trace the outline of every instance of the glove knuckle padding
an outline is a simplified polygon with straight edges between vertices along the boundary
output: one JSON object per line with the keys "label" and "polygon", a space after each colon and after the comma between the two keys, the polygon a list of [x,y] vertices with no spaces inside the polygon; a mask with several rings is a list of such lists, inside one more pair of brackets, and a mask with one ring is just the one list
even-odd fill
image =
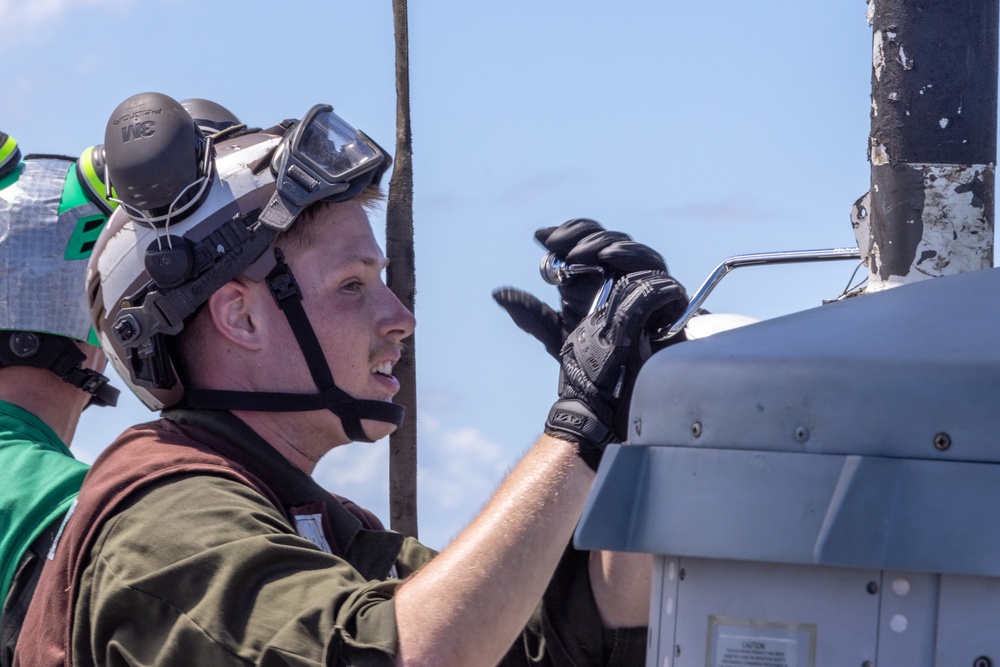
{"label": "glove knuckle padding", "polygon": [[583,218],[576,218],[565,222],[556,227],[538,230],[535,235],[537,240],[548,250],[555,253],[561,259],[566,260],[567,255],[581,240],[594,233],[604,229],[599,223],[591,219]]}
{"label": "glove knuckle padding", "polygon": [[658,270],[647,270],[628,274],[616,282],[606,304],[596,312],[586,317],[567,338],[561,350],[560,399],[553,407],[546,422],[546,433],[570,435],[577,442],[581,457],[595,470],[606,442],[616,438],[623,440],[627,433],[627,418],[633,383],[642,365],[652,352],[647,326],[653,316],[675,301],[686,301],[683,288],[666,273]]}
{"label": "glove knuckle padding", "polygon": [[663,257],[649,246],[629,240],[617,242],[601,250],[598,256],[598,260],[601,265],[609,267],[620,273],[626,274],[646,270],[653,270],[666,271],[667,267]]}
{"label": "glove knuckle padding", "polygon": [[574,264],[602,265],[601,256],[603,252],[617,244],[631,242],[631,237],[623,233],[619,232],[602,230],[591,234],[581,239],[567,254],[566,262]]}

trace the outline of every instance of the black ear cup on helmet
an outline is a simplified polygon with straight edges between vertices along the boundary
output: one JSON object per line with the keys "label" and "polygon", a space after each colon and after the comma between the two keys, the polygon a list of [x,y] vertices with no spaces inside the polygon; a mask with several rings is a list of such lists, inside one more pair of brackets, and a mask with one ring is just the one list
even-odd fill
{"label": "black ear cup on helmet", "polygon": [[119,105],[112,114],[106,127],[104,149],[108,172],[118,199],[125,205],[130,216],[137,221],[158,226],[182,219],[184,215],[194,210],[209,190],[208,185],[211,162],[204,136],[184,107],[168,96],[158,93],[144,93],[129,98]]}
{"label": "black ear cup on helmet", "polygon": [[17,166],[21,158],[21,154],[17,142],[11,137],[5,133],[0,132],[0,179],[11,173]]}
{"label": "black ear cup on helmet", "polygon": [[180,101],[180,105],[187,111],[201,131],[206,135],[211,135],[243,123],[230,110],[215,102],[200,98],[193,98]]}
{"label": "black ear cup on helmet", "polygon": [[193,277],[195,265],[193,248],[191,242],[181,237],[172,235],[164,239],[157,239],[146,250],[144,259],[146,271],[160,289],[169,289],[177,287],[183,284]]}

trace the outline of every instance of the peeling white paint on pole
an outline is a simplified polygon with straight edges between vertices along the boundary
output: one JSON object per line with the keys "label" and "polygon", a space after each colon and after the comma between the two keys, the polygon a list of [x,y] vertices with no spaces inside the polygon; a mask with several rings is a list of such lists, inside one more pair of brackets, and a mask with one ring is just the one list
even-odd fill
{"label": "peeling white paint on pole", "polygon": [[874,33],[873,42],[873,53],[872,58],[874,73],[877,80],[881,79],[882,70],[885,63],[883,49],[883,35],[881,31],[876,30]]}
{"label": "peeling white paint on pole", "polygon": [[875,137],[870,137],[870,160],[872,165],[882,165],[889,164],[889,156],[888,149]]}
{"label": "peeling white paint on pole", "polygon": [[871,192],[867,192],[854,203],[851,210],[851,221],[860,254],[863,262],[867,265],[869,256],[871,252],[871,230],[870,226]]}
{"label": "peeling white paint on pole", "polygon": [[918,247],[914,268],[929,278],[949,274],[992,267],[993,243],[993,224],[985,213],[979,185],[985,180],[994,179],[994,167],[990,165],[912,165],[924,169],[925,200],[922,218],[924,230],[922,241]]}
{"label": "peeling white paint on pole", "polygon": [[854,204],[852,222],[869,269],[868,291],[879,291],[898,284],[993,267],[994,204],[997,114],[997,36],[1000,31],[997,0],[949,0],[937,3],[915,3],[908,0],[868,0],[867,17],[872,29],[871,127],[868,148],[872,177],[868,195]]}
{"label": "peeling white paint on pole", "polygon": [[[904,48],[901,43],[898,52],[898,62],[902,65],[904,70],[912,70],[914,66],[914,62],[913,58],[907,58]],[[893,33],[893,39],[895,36]]]}
{"label": "peeling white paint on pole", "polygon": [[[870,200],[867,194],[855,203],[852,220],[862,253],[871,272],[867,292],[874,292],[925,279],[969,271],[991,268],[993,255],[993,219],[985,207],[984,184],[994,182],[994,165],[909,164],[910,168],[922,171],[924,197],[919,219],[906,219],[906,225],[920,225],[921,235],[913,254],[912,270],[903,275],[880,276],[882,255],[879,243],[872,239],[868,221]],[[864,208],[864,216],[858,216],[859,206]],[[889,239],[882,242],[891,245],[893,240]],[[868,237],[863,243],[862,234]]]}

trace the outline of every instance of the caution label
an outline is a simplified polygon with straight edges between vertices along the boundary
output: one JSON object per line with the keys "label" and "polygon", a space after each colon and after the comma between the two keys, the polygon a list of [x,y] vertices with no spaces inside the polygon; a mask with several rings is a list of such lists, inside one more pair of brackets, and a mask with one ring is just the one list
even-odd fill
{"label": "caution label", "polygon": [[812,624],[779,622],[768,619],[752,619],[717,616],[711,615],[709,619],[709,635],[707,667],[815,667],[816,639],[816,626]]}
{"label": "caution label", "polygon": [[797,651],[797,641],[771,637],[754,637],[720,634],[717,644],[717,667],[798,667]]}

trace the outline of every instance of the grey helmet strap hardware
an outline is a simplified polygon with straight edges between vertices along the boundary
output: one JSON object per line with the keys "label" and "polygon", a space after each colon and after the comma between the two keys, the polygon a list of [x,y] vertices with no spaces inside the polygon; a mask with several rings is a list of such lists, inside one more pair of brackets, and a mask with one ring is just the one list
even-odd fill
{"label": "grey helmet strap hardware", "polygon": [[108,384],[109,378],[94,370],[81,368],[86,356],[71,339],[57,335],[23,331],[13,331],[0,331],[0,368],[15,366],[25,366],[48,370],[64,381],[93,396],[88,405],[115,406],[120,392]]}
{"label": "grey helmet strap hardware", "polygon": [[[249,229],[237,218],[221,227],[203,241],[184,251],[180,261],[185,262],[184,275],[197,274],[197,278],[173,288],[157,283],[155,272],[153,282],[125,300],[132,305],[122,308],[112,327],[112,334],[126,350],[126,361],[137,378],[155,388],[172,388],[177,380],[169,364],[165,336],[178,334],[183,328],[185,320],[196,312],[212,294],[262,256],[277,236],[277,232],[252,222]],[[147,256],[147,264],[165,258],[178,259],[173,255],[154,252],[151,259]],[[156,251],[159,247],[155,241],[149,250]],[[256,212],[246,217],[252,221],[256,220]]]}
{"label": "grey helmet strap hardware", "polygon": [[158,334],[175,335],[183,329],[184,320],[191,315],[216,291],[261,257],[277,236],[276,230],[257,225],[248,229],[237,223],[217,232],[220,238],[229,235],[228,242],[220,241],[212,252],[217,257],[213,262],[210,256],[206,261],[206,242],[192,252],[196,266],[211,261],[211,266],[196,278],[176,288],[158,291],[153,284],[144,288],[145,297],[136,296],[126,300],[133,304],[141,301],[141,305],[122,307],[113,327],[113,333],[120,345],[131,349],[138,348]]}
{"label": "grey helmet strap hardware", "polygon": [[307,394],[188,389],[185,395],[185,402],[190,407],[204,409],[233,409],[275,412],[296,412],[328,409],[340,418],[346,435],[354,442],[372,442],[363,429],[361,419],[367,419],[393,424],[397,427],[402,424],[405,411],[403,406],[383,401],[356,399],[336,386],[321,346],[302,304],[302,294],[280,249],[275,248],[276,265],[266,279],[269,288],[279,308],[283,311],[295,336],[319,393]]}

